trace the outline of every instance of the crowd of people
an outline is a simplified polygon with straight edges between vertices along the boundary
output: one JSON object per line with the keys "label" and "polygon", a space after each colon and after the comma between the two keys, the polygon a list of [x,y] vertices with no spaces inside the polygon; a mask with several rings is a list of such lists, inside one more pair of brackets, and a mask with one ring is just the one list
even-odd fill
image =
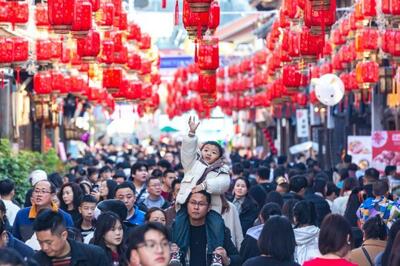
{"label": "crowd of people", "polygon": [[180,143],[172,145],[152,142],[152,150],[139,145],[117,149],[112,146],[105,146],[78,159],[72,159],[67,173],[47,173],[39,169],[32,172],[28,178],[32,186],[26,194],[25,202],[18,205],[14,199],[16,187],[11,177],[0,181],[0,265],[83,266],[164,266],[168,265],[213,266],[243,265],[290,266],[300,265],[309,266],[353,266],[400,266],[400,178],[396,176],[396,167],[388,166],[383,175],[373,168],[361,169],[351,162],[351,156],[344,156],[342,162],[329,172],[321,170],[317,161],[300,154],[290,164],[286,156],[260,158],[241,156],[236,151],[227,156],[219,142],[208,141],[199,145],[196,133],[199,123],[189,118],[189,132]]}

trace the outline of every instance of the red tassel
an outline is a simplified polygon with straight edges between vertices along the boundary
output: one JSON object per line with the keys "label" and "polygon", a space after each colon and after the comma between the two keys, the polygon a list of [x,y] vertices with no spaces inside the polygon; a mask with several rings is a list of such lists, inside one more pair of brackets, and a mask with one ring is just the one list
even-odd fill
{"label": "red tassel", "polygon": [[202,38],[202,33],[201,29],[202,27],[200,22],[199,20],[197,27],[197,39],[201,40]]}
{"label": "red tassel", "polygon": [[5,84],[4,77],[4,71],[1,71],[0,73],[1,85],[0,89],[3,89],[4,87],[4,82]]}
{"label": "red tassel", "polygon": [[175,9],[175,14],[174,23],[175,25],[179,25],[179,5],[178,1],[180,0],[176,0]]}
{"label": "red tassel", "polygon": [[194,60],[196,64],[198,61],[198,42],[196,38],[194,44],[195,42],[195,53],[194,51],[195,55]]}
{"label": "red tassel", "polygon": [[162,8],[165,9],[166,7],[166,3],[167,5],[166,0],[162,0]]}
{"label": "red tassel", "polygon": [[20,67],[16,67],[15,72],[16,70],[16,85],[18,86],[20,82]]}

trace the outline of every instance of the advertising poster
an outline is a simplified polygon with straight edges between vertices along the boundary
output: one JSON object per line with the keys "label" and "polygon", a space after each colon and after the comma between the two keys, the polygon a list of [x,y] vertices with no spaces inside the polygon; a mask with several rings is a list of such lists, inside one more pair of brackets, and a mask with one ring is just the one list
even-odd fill
{"label": "advertising poster", "polygon": [[385,167],[389,165],[397,166],[397,173],[400,173],[400,131],[374,131],[371,136],[372,144],[372,151],[373,157],[372,166],[379,170],[380,172],[384,172]]}
{"label": "advertising poster", "polygon": [[309,129],[308,110],[306,109],[297,109],[296,112],[296,120],[297,122],[296,127],[297,137],[302,138],[308,138],[309,136]]}
{"label": "advertising poster", "polygon": [[372,150],[371,137],[369,136],[348,136],[347,141],[347,145],[348,149],[347,153],[352,156],[352,162],[358,165],[362,164],[365,165],[370,166],[372,161]]}

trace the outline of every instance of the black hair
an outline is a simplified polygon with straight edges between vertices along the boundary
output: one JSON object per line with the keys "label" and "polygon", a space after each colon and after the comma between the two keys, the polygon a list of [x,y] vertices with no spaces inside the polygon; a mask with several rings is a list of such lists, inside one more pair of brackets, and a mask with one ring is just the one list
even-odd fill
{"label": "black hair", "polygon": [[289,182],[290,188],[290,190],[295,192],[296,193],[300,192],[302,188],[307,188],[308,183],[306,177],[302,175],[298,175],[292,177]]}
{"label": "black hair", "polygon": [[235,178],[233,186],[235,186],[238,181],[240,180],[244,182],[247,188],[247,189],[249,193],[250,187],[250,183],[248,179],[246,178],[240,177],[236,179]]}
{"label": "black hair", "polygon": [[93,167],[89,167],[87,173],[88,171],[88,177],[89,177],[95,174],[99,174],[97,173],[99,172],[97,168]]}
{"label": "black hair", "polygon": [[112,172],[112,169],[108,166],[103,166],[99,171],[99,175],[101,175],[106,172]]}
{"label": "black hair", "polygon": [[36,232],[50,230],[52,234],[62,235],[60,234],[65,231],[66,231],[66,223],[63,216],[61,212],[56,212],[50,209],[45,209],[41,211],[40,211],[33,223],[33,230]]}
{"label": "black hair", "polygon": [[322,178],[315,178],[313,184],[313,186],[314,192],[318,192],[325,196],[326,192],[326,188],[327,184],[326,180]]}
{"label": "black hair", "polygon": [[260,215],[264,223],[272,216],[275,215],[282,215],[280,206],[276,203],[266,203],[262,208],[260,212]]}
{"label": "black hair", "polygon": [[125,180],[126,180],[126,176],[124,171],[122,170],[116,170],[114,175],[113,178],[114,179],[120,178],[121,177]]}
{"label": "black hair", "polygon": [[373,192],[374,196],[383,196],[389,191],[389,187],[388,183],[382,180],[377,180],[377,181],[373,183]]}
{"label": "black hair", "polygon": [[400,230],[400,220],[396,220],[392,225],[389,231],[386,246],[382,256],[382,265],[388,265],[390,255],[391,255],[392,248],[397,235],[399,234]]}
{"label": "black hair", "polygon": [[283,203],[283,198],[281,194],[279,192],[275,191],[270,191],[267,195],[266,194],[265,203],[275,203],[279,205],[282,208],[284,201]]}
{"label": "black hair", "polygon": [[348,170],[350,171],[354,171],[354,172],[358,170],[358,168],[357,164],[352,163],[348,166]]}
{"label": "black hair", "polygon": [[257,170],[257,174],[260,179],[264,180],[268,180],[270,175],[270,168],[268,167],[259,167]]}
{"label": "black hair", "polygon": [[172,166],[170,162],[164,159],[161,159],[157,164],[158,166],[168,169],[170,169]]}
{"label": "black hair", "polygon": [[65,211],[69,210],[68,209],[68,207],[65,203],[63,199],[63,192],[66,187],[71,187],[71,188],[73,195],[73,202],[72,202],[74,210],[77,210],[80,204],[81,199],[83,194],[81,187],[78,184],[74,183],[65,183],[61,188],[58,194],[58,198],[60,202],[60,208]]}
{"label": "black hair", "polygon": [[392,172],[396,172],[396,166],[394,165],[389,165],[387,166],[386,166],[384,171],[386,176],[390,175]]}
{"label": "black hair", "polygon": [[171,240],[169,235],[168,230],[165,226],[159,223],[151,222],[145,224],[134,227],[131,231],[128,238],[127,249],[126,255],[128,262],[130,259],[131,251],[135,249],[139,248],[140,245],[144,243],[145,239],[145,235],[148,231],[153,230],[159,232],[164,236],[167,241]]}
{"label": "black hair", "polygon": [[[353,239],[351,227],[350,223],[342,216],[337,214],[328,214],[324,219],[321,225],[318,244],[319,250],[322,255],[330,253],[336,253],[344,249],[348,249],[346,253],[352,248],[353,243]],[[340,254],[343,256],[346,254]]]}
{"label": "black hair", "polygon": [[356,214],[358,209],[361,204],[361,203],[358,193],[359,195],[359,191],[358,189],[354,189],[351,193],[349,197],[344,215],[344,216],[352,226],[358,226],[358,218]]}
{"label": "black hair", "polygon": [[175,187],[177,184],[181,184],[181,179],[176,178],[178,179],[173,180],[171,184],[171,188],[173,192],[175,188]]}
{"label": "black hair", "polygon": [[327,185],[327,189],[326,196],[331,196],[329,195],[336,194],[334,195],[339,196],[340,192],[339,188],[332,182],[328,182]]}
{"label": "black hair", "polygon": [[280,165],[281,165],[287,162],[287,156],[285,155],[281,155],[279,156],[278,156],[277,160],[277,164]]}
{"label": "black hair", "polygon": [[136,162],[136,163],[132,165],[131,170],[131,175],[135,175],[137,170],[140,170],[143,166],[146,170],[147,172],[148,170],[148,165],[146,163],[142,162]]}
{"label": "black hair", "polygon": [[156,180],[160,181],[161,184],[160,178],[155,176],[150,176],[146,181],[146,186],[149,186],[151,180]]}
{"label": "black hair", "polygon": [[57,172],[55,172],[48,175],[48,180],[52,182],[56,187],[57,188],[61,188],[62,184],[63,186],[63,181],[61,175]]}
{"label": "black hair", "polygon": [[355,178],[348,178],[344,180],[343,185],[343,191],[351,191],[356,188],[358,187],[359,183],[357,179]]}
{"label": "black hair", "polygon": [[387,227],[382,219],[379,215],[372,217],[367,220],[362,227],[365,235],[365,239],[373,239],[386,240],[387,234]]}
{"label": "black hair", "polygon": [[344,157],[343,161],[346,163],[351,163],[352,161],[352,156],[348,154],[347,153]]}
{"label": "black hair", "polygon": [[288,199],[288,200],[284,202],[282,209],[282,214],[288,218],[292,224],[294,224],[293,211],[294,206],[299,202],[299,201],[300,200],[292,198],[294,199]]}
{"label": "black hair", "polygon": [[[201,194],[205,196],[208,204],[210,205],[211,203],[211,194],[203,190],[200,191],[196,192],[195,193],[197,193]],[[190,193],[187,199],[186,203],[188,203],[191,197],[194,193],[192,193]]]}
{"label": "black hair", "polygon": [[83,195],[80,202],[80,206],[84,203],[93,203],[97,204],[97,200],[93,195],[87,194],[88,195]]}
{"label": "black hair", "polygon": [[218,142],[214,141],[207,141],[202,145],[200,150],[204,150],[202,149],[206,146],[204,145],[211,145],[217,147],[217,148],[219,152],[219,158],[220,158],[224,155],[224,151],[222,147]]}
{"label": "black hair", "polygon": [[24,266],[27,265],[22,256],[15,250],[11,248],[0,248],[0,265],[20,266]]}
{"label": "black hair", "polygon": [[368,168],[365,172],[364,178],[365,177],[369,177],[374,180],[379,180],[379,171],[377,169],[373,168]]}
{"label": "black hair", "polygon": [[6,196],[10,194],[15,188],[15,184],[13,180],[9,179],[5,179],[0,181],[0,196]]}
{"label": "black hair", "polygon": [[118,186],[117,182],[116,181],[111,179],[107,179],[106,181],[106,185],[108,189],[107,199],[113,199],[115,197],[116,189]]}
{"label": "black hair", "polygon": [[148,222],[149,222],[149,220],[151,216],[152,213],[158,211],[162,212],[165,218],[166,218],[166,214],[164,210],[160,208],[156,207],[153,207],[149,209],[148,210],[145,215],[145,221]]}
{"label": "black hair", "polygon": [[151,176],[159,178],[163,176],[163,174],[161,170],[156,168],[157,169],[153,169],[152,173],[151,171]]}
{"label": "black hair", "polygon": [[98,203],[97,208],[102,212],[111,212],[115,213],[119,217],[121,221],[125,221],[128,213],[127,207],[125,205],[121,200],[115,199],[106,199],[108,200],[104,200]]}
{"label": "black hair", "polygon": [[38,183],[43,182],[48,182],[50,185],[50,192],[53,193],[51,194],[56,193],[56,188],[55,186],[51,181],[47,180],[42,180],[38,181],[33,187],[33,189],[34,191]]}
{"label": "black hair", "polygon": [[239,175],[243,173],[243,167],[241,163],[237,162],[238,163],[234,163],[232,166],[232,173],[235,175]]}
{"label": "black hair", "polygon": [[67,176],[68,182],[76,182],[77,177],[73,174],[72,173],[69,173],[64,175],[66,178]]}
{"label": "black hair", "polygon": [[[113,212],[107,211],[109,212],[104,212],[99,215],[96,221],[96,228],[94,232],[93,240],[93,244],[94,244],[101,247],[102,248],[106,251],[111,251],[106,245],[104,237],[106,233],[112,230],[116,225],[118,220],[120,222],[122,235],[124,234],[123,227],[123,222],[121,221],[119,216]],[[119,255],[123,255],[125,253],[124,244],[124,235],[123,235],[122,236],[123,240],[121,242],[117,247],[117,252]],[[120,262],[123,261],[123,256],[120,256]]]}
{"label": "black hair", "polygon": [[120,184],[115,187],[115,192],[114,190],[115,194],[113,195],[116,195],[118,190],[121,189],[127,188],[131,189],[134,195],[135,195],[136,192],[135,189],[134,185],[130,182],[126,181]]}
{"label": "black hair", "polygon": [[305,225],[316,225],[317,216],[316,211],[316,209],[314,203],[309,201],[299,201],[294,205],[293,209],[293,213],[294,221],[296,225],[296,228]]}
{"label": "black hair", "polygon": [[163,172],[162,176],[165,177],[170,173],[176,174],[175,173],[175,171],[173,169],[169,168],[167,169]]}
{"label": "black hair", "polygon": [[[296,243],[293,229],[290,222],[286,217],[282,216],[273,216],[266,221],[261,232],[260,236],[258,240],[258,246],[261,254],[270,256],[275,259],[279,261],[286,262],[293,262],[293,256],[295,249]],[[278,235],[277,232],[281,232]]]}

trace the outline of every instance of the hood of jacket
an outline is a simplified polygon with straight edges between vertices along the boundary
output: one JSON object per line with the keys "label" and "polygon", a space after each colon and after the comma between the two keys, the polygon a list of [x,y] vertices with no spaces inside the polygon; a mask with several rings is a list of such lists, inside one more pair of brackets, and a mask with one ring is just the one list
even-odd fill
{"label": "hood of jacket", "polygon": [[248,235],[257,240],[258,240],[262,231],[264,224],[260,224],[262,225],[259,225],[249,228],[247,232],[245,233]]}
{"label": "hood of jacket", "polygon": [[318,239],[320,229],[317,227],[313,225],[312,226],[308,226],[299,228],[295,228],[294,231],[296,241],[297,245],[305,245],[314,241],[317,241]]}

